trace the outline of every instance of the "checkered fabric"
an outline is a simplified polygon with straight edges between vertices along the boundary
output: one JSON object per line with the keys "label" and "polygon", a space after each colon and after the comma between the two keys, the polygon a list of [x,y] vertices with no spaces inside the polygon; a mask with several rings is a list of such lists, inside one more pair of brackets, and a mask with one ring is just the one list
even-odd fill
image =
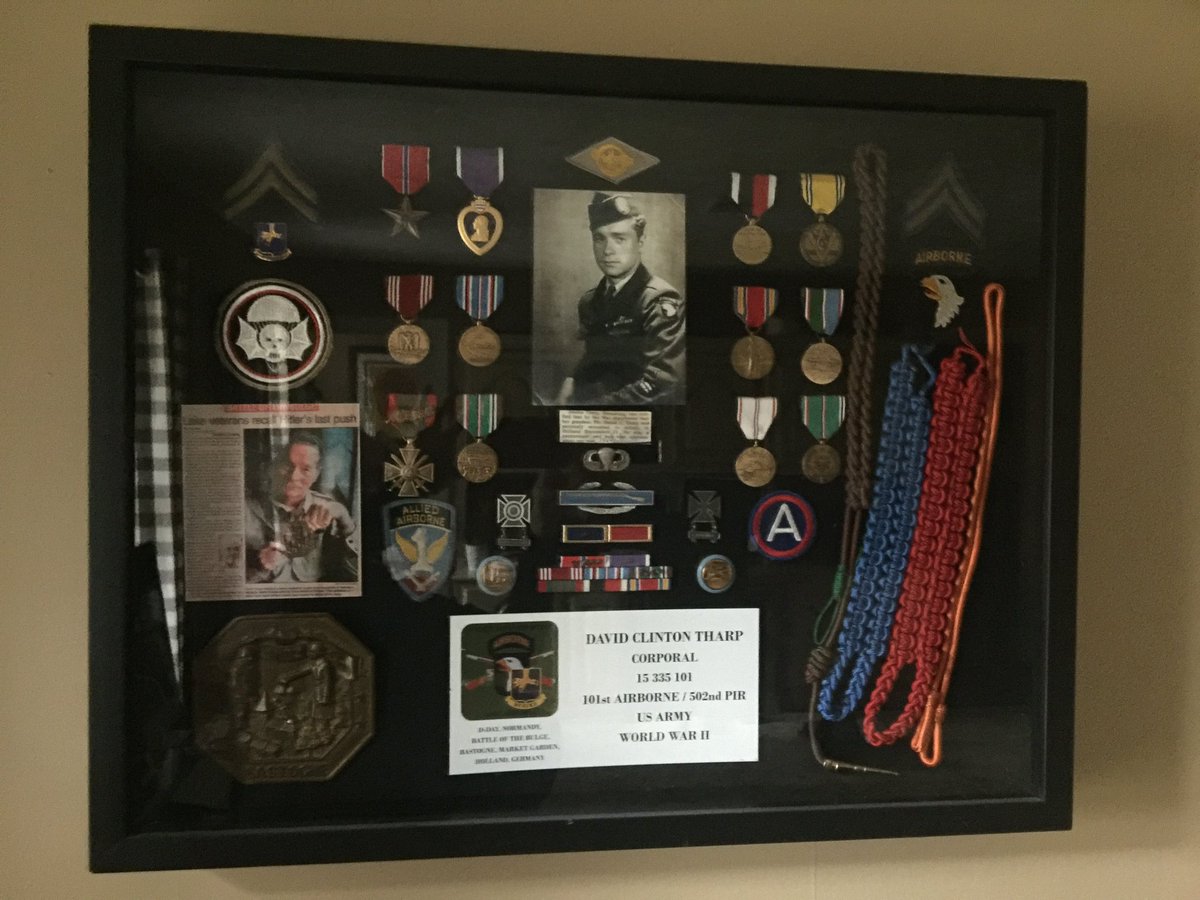
{"label": "checkered fabric", "polygon": [[179,417],[179,393],[180,375],[173,360],[181,359],[178,330],[168,326],[168,313],[163,292],[163,278],[158,251],[147,251],[145,271],[136,274],[140,290],[135,305],[134,357],[135,361],[135,393],[134,480],[135,484],[134,545],[149,543],[154,546],[169,643],[177,677],[181,674],[179,638],[180,600],[182,593],[182,489]]}

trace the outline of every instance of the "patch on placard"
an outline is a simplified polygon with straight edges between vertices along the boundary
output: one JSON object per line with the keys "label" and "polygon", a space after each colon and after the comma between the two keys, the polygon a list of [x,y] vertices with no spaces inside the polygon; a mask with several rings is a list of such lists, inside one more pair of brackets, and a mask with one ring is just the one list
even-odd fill
{"label": "patch on placard", "polygon": [[328,359],[332,343],[331,329],[325,308],[313,294],[299,285],[285,281],[265,280],[245,283],[227,296],[218,319],[217,346],[222,360],[238,379],[247,384],[263,390],[300,386],[315,377]]}
{"label": "patch on placard", "polygon": [[661,162],[658,158],[614,137],[608,137],[589,146],[566,158],[569,163],[583,170],[617,184],[651,168]]}
{"label": "patch on placard", "polygon": [[392,577],[413,601],[422,601],[439,590],[450,574],[455,550],[455,508],[447,503],[433,500],[399,500],[386,505],[383,510],[384,544],[383,561]]}
{"label": "patch on placard", "polygon": [[792,491],[776,491],[762,497],[752,511],[749,522],[749,547],[769,559],[782,561],[794,559],[805,553],[810,547],[815,536],[815,515],[812,507],[806,499]]}
{"label": "patch on placard", "polygon": [[471,624],[465,627],[462,634],[463,674],[461,713],[467,721],[523,716],[551,716],[557,711],[557,670],[558,631],[554,622],[533,621],[529,622]]}

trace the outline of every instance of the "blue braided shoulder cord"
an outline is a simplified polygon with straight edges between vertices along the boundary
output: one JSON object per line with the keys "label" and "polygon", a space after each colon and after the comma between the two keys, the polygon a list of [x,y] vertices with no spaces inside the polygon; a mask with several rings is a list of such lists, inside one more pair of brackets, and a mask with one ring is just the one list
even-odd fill
{"label": "blue braided shoulder cord", "polygon": [[[916,344],[905,344],[890,371],[889,387],[884,409],[872,501],[838,644],[838,657],[821,684],[819,711],[827,721],[841,721],[861,702],[876,662],[886,653],[892,618],[903,582],[920,497],[931,415],[930,392],[937,374]],[[838,686],[852,665],[849,681],[839,702]],[[916,386],[922,368],[927,376],[924,386]]]}

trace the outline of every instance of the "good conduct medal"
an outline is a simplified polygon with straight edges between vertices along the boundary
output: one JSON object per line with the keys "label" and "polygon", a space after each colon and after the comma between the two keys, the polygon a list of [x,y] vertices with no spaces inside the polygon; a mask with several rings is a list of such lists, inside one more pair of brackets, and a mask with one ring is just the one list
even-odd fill
{"label": "good conduct medal", "polygon": [[429,275],[405,275],[401,276],[387,276],[386,281],[386,292],[388,304],[401,316],[402,324],[393,329],[388,339],[388,351],[394,360],[404,365],[415,365],[424,360],[428,354],[430,347],[429,335],[414,322],[433,296],[433,277]]}

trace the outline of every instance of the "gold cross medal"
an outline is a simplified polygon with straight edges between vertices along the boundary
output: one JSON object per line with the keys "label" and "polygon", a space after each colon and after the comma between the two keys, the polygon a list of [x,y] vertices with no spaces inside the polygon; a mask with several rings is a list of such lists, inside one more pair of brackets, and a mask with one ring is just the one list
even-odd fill
{"label": "gold cross medal", "polygon": [[800,177],[802,195],[806,203],[817,216],[817,221],[811,224],[802,232],[799,245],[802,257],[812,266],[821,268],[831,266],[840,258],[843,248],[843,237],[836,227],[826,221],[826,217],[834,212],[843,200],[845,192],[845,176],[830,174],[816,174],[802,173]]}
{"label": "gold cross medal", "polygon": [[758,224],[763,215],[774,205],[777,177],[771,174],[756,174],[751,178],[749,212],[747,212],[741,197],[742,180],[740,172],[731,172],[731,197],[743,212],[747,223],[734,234],[732,244],[733,254],[746,265],[758,265],[765,261],[771,253],[773,244],[768,232]]}
{"label": "gold cross medal", "polygon": [[470,251],[479,256],[487,253],[497,244],[503,229],[503,219],[499,211],[490,204],[489,196],[502,183],[504,176],[504,148],[474,148],[456,147],[456,171],[459,178],[474,196],[471,202],[458,213],[457,226],[460,237]]}
{"label": "gold cross medal", "polygon": [[435,394],[409,394],[393,393],[387,395],[386,423],[396,429],[406,444],[384,464],[384,479],[400,497],[416,497],[434,481],[434,464],[415,445],[415,437],[435,420],[438,398]]}

